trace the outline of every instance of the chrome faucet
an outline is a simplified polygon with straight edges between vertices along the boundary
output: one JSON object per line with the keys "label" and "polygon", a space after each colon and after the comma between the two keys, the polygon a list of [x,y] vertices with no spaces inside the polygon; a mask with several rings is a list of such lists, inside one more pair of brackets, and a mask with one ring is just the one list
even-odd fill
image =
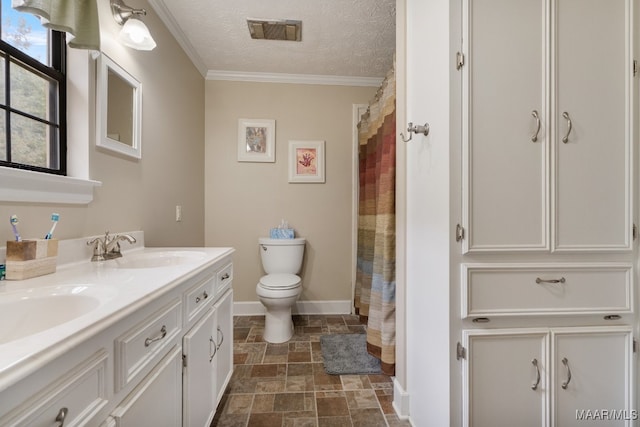
{"label": "chrome faucet", "polygon": [[122,257],[119,241],[124,240],[128,241],[131,244],[136,243],[136,239],[132,236],[127,234],[117,235],[111,237],[107,230],[104,237],[97,237],[87,242],[87,245],[93,245],[93,253],[91,261],[102,261]]}

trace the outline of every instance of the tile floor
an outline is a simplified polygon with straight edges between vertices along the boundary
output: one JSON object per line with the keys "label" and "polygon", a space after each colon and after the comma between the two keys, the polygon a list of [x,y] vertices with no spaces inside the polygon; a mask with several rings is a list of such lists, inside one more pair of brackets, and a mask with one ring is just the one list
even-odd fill
{"label": "tile floor", "polygon": [[401,427],[410,426],[410,422],[398,420],[392,407],[393,386],[391,378],[385,375],[329,375],[324,372],[319,339],[321,335],[332,333],[355,333],[365,331],[356,316],[344,315],[326,316],[294,316],[295,334],[288,343],[272,344],[263,342],[264,316],[239,316],[234,318],[234,373],[212,423],[212,427],[387,427]]}

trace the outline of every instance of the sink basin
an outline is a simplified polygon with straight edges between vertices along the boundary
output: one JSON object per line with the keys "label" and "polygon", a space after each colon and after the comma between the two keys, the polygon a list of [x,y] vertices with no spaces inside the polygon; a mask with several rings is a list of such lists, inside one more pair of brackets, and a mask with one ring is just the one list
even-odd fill
{"label": "sink basin", "polygon": [[111,267],[135,269],[144,268],[171,267],[197,262],[203,259],[207,255],[201,251],[164,251],[124,254],[122,258],[118,258],[114,260],[104,263]]}
{"label": "sink basin", "polygon": [[4,293],[0,293],[0,324],[4,326],[0,327],[0,345],[21,338],[52,328],[75,319],[92,311],[114,295],[116,291],[110,288],[82,285],[64,285],[23,290]]}

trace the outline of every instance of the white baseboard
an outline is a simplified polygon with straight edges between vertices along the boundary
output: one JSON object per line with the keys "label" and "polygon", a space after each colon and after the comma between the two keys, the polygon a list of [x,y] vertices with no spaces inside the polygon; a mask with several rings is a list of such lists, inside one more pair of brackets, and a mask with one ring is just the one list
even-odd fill
{"label": "white baseboard", "polygon": [[403,388],[399,383],[395,377],[393,379],[394,390],[393,399],[392,405],[398,417],[402,420],[408,420],[412,425],[409,415],[409,395]]}
{"label": "white baseboard", "polygon": [[[312,315],[351,314],[352,310],[352,302],[349,300],[335,300],[333,301],[297,301],[292,310],[292,314]],[[234,315],[242,316],[257,315],[264,315],[265,311],[264,306],[258,301],[249,301],[245,302],[234,302],[233,309]]]}

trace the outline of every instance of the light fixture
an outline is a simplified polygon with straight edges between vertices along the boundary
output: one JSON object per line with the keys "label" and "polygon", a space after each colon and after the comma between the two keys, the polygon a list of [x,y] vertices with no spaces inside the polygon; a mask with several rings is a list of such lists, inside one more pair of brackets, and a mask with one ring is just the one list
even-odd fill
{"label": "light fixture", "polygon": [[119,34],[118,38],[123,45],[139,50],[145,50],[149,51],[155,48],[156,44],[145,24],[136,17],[140,15],[146,15],[146,10],[133,8],[124,4],[123,0],[110,0],[111,10],[115,20],[118,24],[123,26]]}

